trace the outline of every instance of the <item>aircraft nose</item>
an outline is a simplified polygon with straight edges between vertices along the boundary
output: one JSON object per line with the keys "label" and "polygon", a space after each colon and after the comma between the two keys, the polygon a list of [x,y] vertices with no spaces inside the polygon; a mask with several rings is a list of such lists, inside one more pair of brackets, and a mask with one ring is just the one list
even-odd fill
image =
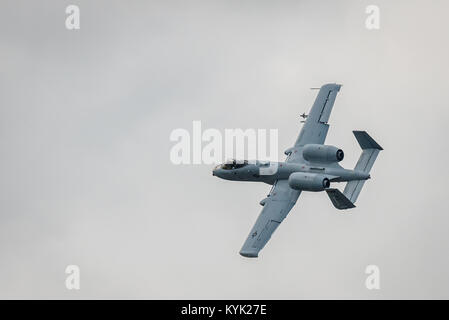
{"label": "aircraft nose", "polygon": [[212,171],[212,175],[215,176],[219,176],[220,165],[217,165],[217,167],[216,165]]}
{"label": "aircraft nose", "polygon": [[218,176],[219,178],[220,174],[220,169],[218,168],[214,168],[212,171],[212,175],[214,176]]}

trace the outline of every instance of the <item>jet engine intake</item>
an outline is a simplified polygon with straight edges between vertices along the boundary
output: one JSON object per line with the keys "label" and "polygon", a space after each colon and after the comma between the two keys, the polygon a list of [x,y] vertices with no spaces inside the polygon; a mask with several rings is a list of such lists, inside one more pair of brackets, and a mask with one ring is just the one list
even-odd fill
{"label": "jet engine intake", "polygon": [[313,162],[338,162],[344,159],[344,151],[334,146],[315,144],[306,144],[303,149],[303,158],[308,161]]}

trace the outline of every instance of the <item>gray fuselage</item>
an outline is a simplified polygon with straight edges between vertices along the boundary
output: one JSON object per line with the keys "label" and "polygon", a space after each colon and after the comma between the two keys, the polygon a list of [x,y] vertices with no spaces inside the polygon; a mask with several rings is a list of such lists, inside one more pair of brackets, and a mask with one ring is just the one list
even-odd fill
{"label": "gray fuselage", "polygon": [[370,174],[359,171],[345,169],[336,162],[319,162],[312,163],[304,160],[300,163],[278,162],[241,161],[236,161],[216,166],[213,171],[213,175],[226,180],[261,182],[272,184],[277,180],[288,179],[292,173],[300,172],[327,176],[331,182],[345,182],[355,180],[366,180],[370,178]]}

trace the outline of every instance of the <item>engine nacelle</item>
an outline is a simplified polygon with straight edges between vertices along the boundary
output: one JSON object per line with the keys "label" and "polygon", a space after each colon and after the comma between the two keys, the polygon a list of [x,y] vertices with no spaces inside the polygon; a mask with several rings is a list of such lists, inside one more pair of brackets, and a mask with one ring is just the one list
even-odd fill
{"label": "engine nacelle", "polygon": [[322,191],[330,186],[330,180],[325,176],[321,174],[309,173],[299,172],[295,172],[290,175],[288,180],[289,186],[293,189],[297,190],[312,191]]}
{"label": "engine nacelle", "polygon": [[334,146],[315,144],[306,144],[303,149],[303,158],[308,161],[313,162],[338,162],[344,159],[344,151]]}

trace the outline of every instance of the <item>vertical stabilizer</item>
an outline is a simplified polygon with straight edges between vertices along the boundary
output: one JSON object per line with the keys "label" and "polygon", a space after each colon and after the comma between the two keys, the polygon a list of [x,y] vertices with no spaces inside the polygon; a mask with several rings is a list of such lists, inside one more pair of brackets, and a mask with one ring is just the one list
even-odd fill
{"label": "vertical stabilizer", "polygon": [[[363,131],[353,131],[354,134],[359,144],[363,151],[354,169],[356,171],[360,171],[365,173],[369,173],[379,153],[383,149],[374,139],[369,136],[367,132]],[[355,203],[366,180],[355,180],[347,183],[343,193],[352,203]]]}

